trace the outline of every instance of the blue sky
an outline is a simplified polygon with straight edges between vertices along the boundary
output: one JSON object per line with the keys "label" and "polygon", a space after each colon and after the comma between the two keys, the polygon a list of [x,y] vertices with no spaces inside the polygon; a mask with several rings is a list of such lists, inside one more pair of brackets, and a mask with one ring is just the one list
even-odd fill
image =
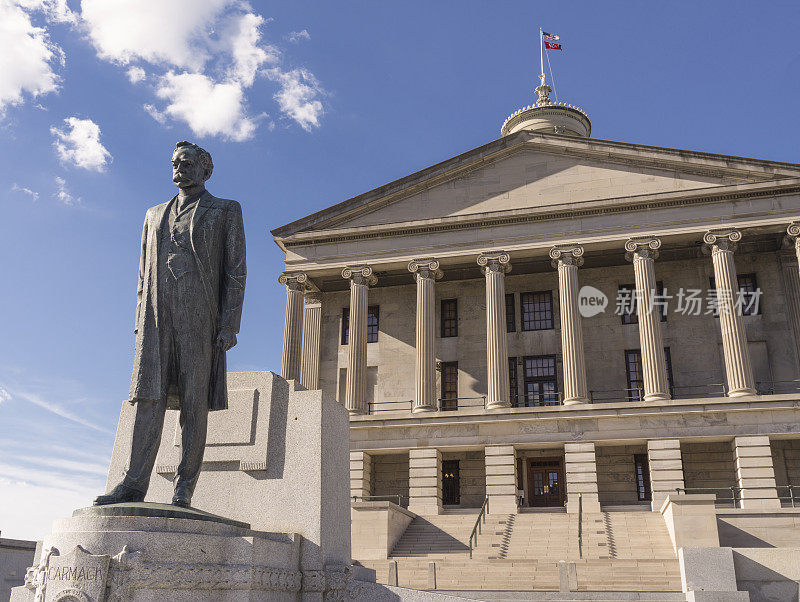
{"label": "blue sky", "polygon": [[791,2],[617,2],[533,2],[250,2],[219,0],[0,0],[0,283],[0,529],[4,537],[42,538],[55,518],[86,504],[103,489],[120,405],[126,397],[130,378],[139,240],[145,210],[173,196],[169,160],[176,140],[194,140],[213,153],[215,168],[208,190],[243,203],[250,269],[239,345],[229,353],[229,370],[279,370],[285,296],[276,281],[283,259],[268,230],[497,138],[505,116],[532,101],[538,67],[538,26],[561,35],[565,51],[550,53],[559,99],[582,106],[592,118],[594,137],[800,163],[797,99],[800,95],[799,3]]}

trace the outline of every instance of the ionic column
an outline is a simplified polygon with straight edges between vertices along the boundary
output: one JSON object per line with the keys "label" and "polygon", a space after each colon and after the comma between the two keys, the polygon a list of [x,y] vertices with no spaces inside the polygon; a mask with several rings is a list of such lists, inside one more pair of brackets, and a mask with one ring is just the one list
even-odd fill
{"label": "ionic column", "polygon": [[800,268],[800,222],[792,222],[787,228],[787,234],[790,239],[794,244],[795,250],[796,255],[798,259],[798,265]]}
{"label": "ionic column", "polygon": [[656,292],[657,285],[654,269],[654,259],[659,255],[657,250],[661,245],[661,240],[655,237],[639,237],[629,239],[625,244],[626,258],[633,262],[636,292],[636,298],[644,387],[644,401],[651,401],[669,399],[670,395],[662,333],[660,311],[653,307],[652,299]]}
{"label": "ionic column", "polygon": [[476,262],[481,266],[486,280],[487,353],[487,409],[510,407],[509,394],[508,355],[506,333],[505,298],[504,275],[511,269],[509,254],[503,251],[481,253]]}
{"label": "ionic column", "polygon": [[787,229],[787,241],[793,248],[794,252],[790,258],[788,251],[779,255],[782,268],[783,280],[786,292],[785,296],[789,319],[792,326],[793,335],[798,362],[800,362],[800,273],[799,269],[800,263],[800,239],[800,223],[794,221]]}
{"label": "ionic column", "polygon": [[368,295],[369,287],[377,282],[377,278],[373,274],[372,268],[368,266],[348,266],[342,270],[342,278],[349,279],[351,292],[349,315],[348,360],[346,379],[345,406],[352,414],[367,414],[366,386],[367,366],[367,329]]}
{"label": "ionic column", "polygon": [[287,292],[287,298],[283,345],[281,376],[287,380],[300,380],[301,350],[303,330],[303,296],[307,275],[302,272],[283,272],[278,279],[279,283],[286,286]]}
{"label": "ionic column", "polygon": [[416,331],[415,397],[412,406],[412,413],[437,410],[436,393],[435,332],[435,295],[434,284],[435,280],[441,278],[443,274],[436,259],[428,258],[414,260],[409,263],[408,270],[414,274],[417,285]]}
{"label": "ionic column", "polygon": [[756,392],[747,339],[742,317],[736,306],[736,298],[739,289],[733,254],[737,243],[741,238],[741,232],[734,229],[710,230],[704,235],[705,251],[710,251],[713,263],[717,293],[717,301],[727,379],[728,396],[734,397],[754,395]]}
{"label": "ionic column", "polygon": [[321,293],[315,292],[310,292],[305,294],[305,308],[303,342],[302,347],[301,384],[305,389],[314,390],[319,389],[319,372],[321,320]]}
{"label": "ionic column", "polygon": [[588,402],[588,394],[581,318],[578,305],[578,267],[583,264],[583,247],[579,245],[559,245],[552,248],[550,252],[553,267],[558,269],[562,350],[564,381],[564,405],[571,405]]}

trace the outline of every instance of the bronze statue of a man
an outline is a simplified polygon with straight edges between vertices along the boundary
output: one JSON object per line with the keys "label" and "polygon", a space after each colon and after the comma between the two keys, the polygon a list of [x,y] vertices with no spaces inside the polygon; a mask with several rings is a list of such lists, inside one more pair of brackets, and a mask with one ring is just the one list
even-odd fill
{"label": "bronze statue of a man", "polygon": [[189,507],[201,467],[206,439],[208,412],[227,408],[226,368],[225,353],[237,343],[246,280],[245,241],[241,208],[237,201],[216,198],[206,191],[205,184],[212,174],[213,164],[209,153],[195,144],[184,141],[177,144],[172,159],[173,181],[180,190],[175,198],[147,210],[143,228],[137,297],[134,364],[129,400],[136,408],[129,459],[123,480],[109,493],[96,498],[95,505],[144,501],[156,458],[167,408],[179,409],[182,432],[181,459],[175,478],[173,504]]}

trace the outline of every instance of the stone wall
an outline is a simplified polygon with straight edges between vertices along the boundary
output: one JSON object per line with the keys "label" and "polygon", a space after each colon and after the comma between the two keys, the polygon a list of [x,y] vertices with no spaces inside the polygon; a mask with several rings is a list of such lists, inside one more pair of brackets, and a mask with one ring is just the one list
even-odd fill
{"label": "stone wall", "polygon": [[[478,397],[486,395],[485,285],[475,264],[475,279],[444,281],[436,282],[436,359],[459,362],[459,397]],[[620,317],[614,313],[619,285],[634,283],[633,269],[629,264],[593,267],[590,253],[586,265],[579,270],[579,283],[600,289],[610,300],[605,312],[583,320],[588,386],[596,401],[611,398],[624,398],[627,386],[624,351],[640,347],[637,324],[622,325]],[[374,368],[367,399],[377,401],[410,401],[414,395],[415,331],[415,286],[409,273],[408,285],[372,288],[369,293],[369,304],[380,306],[380,330],[378,342],[368,344],[368,366]],[[737,253],[735,257],[738,273],[755,273],[763,293],[760,303],[763,314],[744,317],[756,381],[762,389],[769,388],[769,381],[790,380],[798,376],[798,362],[792,338],[785,335],[791,331],[777,253]],[[721,337],[718,319],[710,315],[683,315],[676,312],[677,299],[672,297],[667,321],[662,324],[665,346],[670,348],[676,396],[685,398],[719,395],[725,378],[721,352]],[[555,269],[516,276],[513,271],[506,277],[506,292],[515,294],[516,332],[508,334],[508,356],[556,355],[559,389],[563,386],[559,315],[558,283]],[[349,291],[324,293],[321,344],[320,387],[338,398],[339,381],[347,362],[347,346],[340,345],[342,308],[349,306]],[[714,271],[709,257],[672,261],[666,256],[655,260],[656,280],[663,282],[667,295],[675,295],[678,289],[700,289],[704,298]],[[553,291],[554,329],[522,332],[520,324],[520,292]],[[458,299],[458,337],[441,338],[439,325],[441,299]],[[519,366],[520,390],[523,369]],[[437,375],[437,397],[441,390]]]}
{"label": "stone wall", "polygon": [[800,508],[793,510],[788,507],[771,512],[759,512],[740,509],[717,509],[717,519],[720,541],[720,545],[737,548],[797,547],[800,542]]}
{"label": "stone wall", "polygon": [[771,444],[773,461],[776,483],[779,487],[778,494],[781,498],[789,495],[785,486],[790,485],[799,486],[794,491],[796,497],[798,498],[796,504],[800,507],[800,439],[786,439],[784,440],[772,440]]}
{"label": "stone wall", "polygon": [[483,451],[468,451],[464,452],[442,452],[442,461],[459,460],[460,490],[460,507],[467,508],[480,508],[485,498],[486,492],[485,482],[486,478],[485,461]]}
{"label": "stone wall", "polygon": [[597,447],[595,451],[596,455],[599,500],[601,504],[634,504],[639,502],[635,473],[634,454],[647,454],[646,445],[629,445],[627,446],[607,446]]}
{"label": "stone wall", "polygon": [[407,507],[409,499],[409,457],[407,452],[400,454],[378,454],[372,456],[372,495],[377,496],[401,495],[401,506]]}
{"label": "stone wall", "polygon": [[[695,443],[681,442],[681,452],[683,464],[685,488],[689,489],[696,488],[717,488],[724,489],[737,485],[733,451],[730,442],[723,442]],[[729,492],[719,491],[718,497],[730,497]]]}

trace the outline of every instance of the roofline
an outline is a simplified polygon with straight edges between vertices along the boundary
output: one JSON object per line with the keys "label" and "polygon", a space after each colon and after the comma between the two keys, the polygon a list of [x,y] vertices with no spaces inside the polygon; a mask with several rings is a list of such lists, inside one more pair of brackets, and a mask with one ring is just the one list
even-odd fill
{"label": "roofline", "polygon": [[[799,172],[792,178],[800,174],[800,164],[714,153],[592,138],[578,138],[574,136],[522,130],[490,142],[393,181],[274,229],[270,231],[279,247],[284,248],[279,240],[299,231],[393,193],[401,191],[413,182],[421,183],[429,179],[437,172],[447,171],[475,155],[487,155],[480,160],[487,160],[538,138],[546,141],[576,143],[586,146],[588,151],[593,146],[602,146],[628,150],[634,148],[677,155],[681,158],[700,158],[728,162],[732,160],[766,167],[781,168]],[[766,177],[763,173],[762,179],[772,179],[780,176]],[[726,165],[717,167],[725,170]],[[711,170],[714,166],[705,166]]]}

